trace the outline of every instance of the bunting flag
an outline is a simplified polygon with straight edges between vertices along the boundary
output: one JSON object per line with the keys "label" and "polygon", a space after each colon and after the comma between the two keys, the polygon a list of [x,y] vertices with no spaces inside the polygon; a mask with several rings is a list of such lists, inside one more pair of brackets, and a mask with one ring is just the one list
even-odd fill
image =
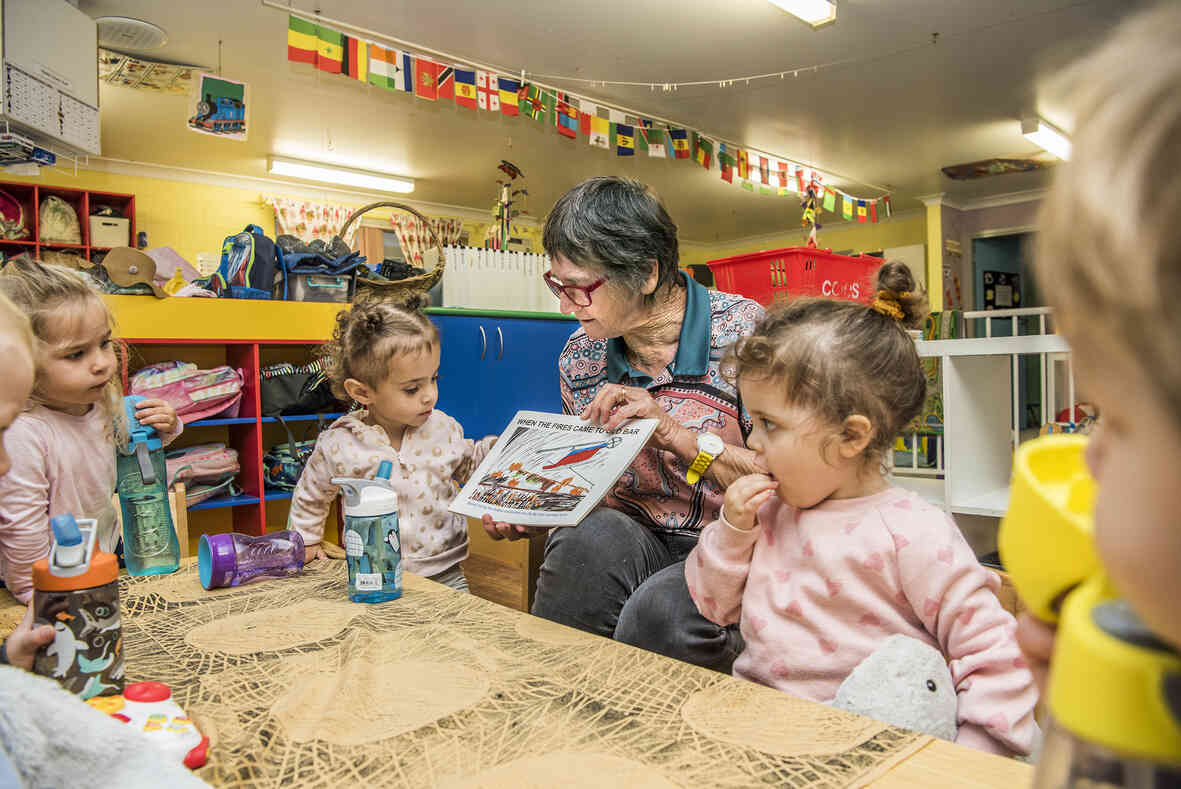
{"label": "bunting flag", "polygon": [[341,67],[341,73],[359,81],[367,82],[369,57],[367,43],[351,37],[345,37]]}
{"label": "bunting flag", "polygon": [[666,130],[650,127],[645,127],[641,129],[641,133],[646,139],[649,157],[662,158],[667,158],[666,143]]}
{"label": "bunting flag", "polygon": [[477,95],[478,105],[481,110],[496,112],[500,111],[498,77],[486,71],[477,70]]}
{"label": "bunting flag", "polygon": [[635,147],[637,154],[646,153],[649,151],[649,146],[646,133],[647,129],[651,127],[653,121],[645,119],[637,119],[637,123],[633,124],[635,128]]}
{"label": "bunting flag", "polygon": [[577,105],[577,100],[565,93],[558,93],[557,98],[557,108],[556,125],[558,133],[568,138],[577,139],[580,125],[579,112]]}
{"label": "bunting flag", "polygon": [[736,170],[742,189],[767,195],[798,193],[804,197],[805,223],[813,225],[809,243],[813,243],[822,209],[835,213],[838,194],[842,200],[842,215],[848,220],[876,223],[893,213],[889,194],[871,199],[856,199],[839,190],[824,186],[822,172],[713,141],[697,130],[666,126],[606,105],[599,105],[565,92],[555,92],[493,72],[443,65],[426,56],[421,57],[357,39],[290,13],[288,21],[287,59],[385,89],[413,93],[421,99],[452,101],[462,108],[495,112],[511,116],[524,115],[553,126],[561,136],[576,140],[580,132],[587,135],[590,146],[616,150],[618,156],[635,156],[637,152],[658,158],[691,159],[709,171],[716,156],[722,181],[733,184]]}
{"label": "bunting flag", "polygon": [[610,149],[610,123],[607,119],[596,116],[587,116],[589,119],[588,135],[590,146],[606,149]]}
{"label": "bunting flag", "polygon": [[634,156],[635,152],[635,127],[624,124],[614,124],[615,132],[614,137],[616,144],[616,152],[618,156]]}
{"label": "bunting flag", "polygon": [[519,100],[518,96],[521,86],[520,81],[505,77],[498,77],[499,95],[499,106],[502,114],[508,116],[515,116],[519,115]]}
{"label": "bunting flag", "polygon": [[542,100],[542,90],[534,84],[529,84],[522,87],[519,97],[519,103],[521,114],[534,120],[542,120],[544,111],[544,106]]}
{"label": "bunting flag", "polygon": [[291,15],[289,19],[288,44],[288,61],[299,62],[315,66],[318,47],[317,26],[313,23],[298,17]]}
{"label": "bunting flag", "polygon": [[419,57],[415,60],[415,94],[417,98],[434,101],[438,99],[438,86],[437,81],[441,65],[427,58]]}
{"label": "bunting flag", "polygon": [[687,131],[683,128],[677,128],[669,127],[668,131],[668,135],[672,143],[675,158],[680,159],[690,158],[689,141]]}
{"label": "bunting flag", "polygon": [[453,101],[455,97],[455,80],[454,82],[455,69],[450,66],[445,66],[438,64],[438,72],[436,81],[437,87],[437,96],[439,100]]}
{"label": "bunting flag", "polygon": [[456,68],[454,72],[455,94],[455,103],[460,106],[474,111],[477,107],[476,71]]}
{"label": "bunting flag", "polygon": [[396,50],[386,49],[376,45],[369,45],[369,53],[368,80],[369,84],[389,90],[410,91],[414,88],[411,77],[412,72],[411,59],[409,55]]}
{"label": "bunting flag", "polygon": [[724,144],[719,145],[718,160],[721,179],[727,183],[733,184],[733,175],[734,159],[728,147]]}
{"label": "bunting flag", "polygon": [[711,141],[704,137],[694,132],[693,139],[695,151],[695,161],[707,171],[711,168],[713,153],[713,145]]}
{"label": "bunting flag", "polygon": [[317,69],[330,73],[340,73],[343,54],[344,36],[339,32],[323,27],[317,26],[317,49],[315,65]]}

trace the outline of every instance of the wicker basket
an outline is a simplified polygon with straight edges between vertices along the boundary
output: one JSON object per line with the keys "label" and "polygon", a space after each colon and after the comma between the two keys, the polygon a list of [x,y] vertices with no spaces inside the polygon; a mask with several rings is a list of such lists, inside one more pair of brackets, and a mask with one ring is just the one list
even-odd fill
{"label": "wicker basket", "polygon": [[354,303],[377,302],[404,302],[411,296],[420,294],[424,296],[442,279],[445,265],[445,257],[442,244],[429,219],[414,209],[402,203],[382,201],[366,205],[353,212],[343,224],[338,234],[341,238],[345,236],[350,225],[365,213],[376,208],[387,207],[408,212],[418,218],[430,232],[438,253],[438,259],[435,268],[424,274],[388,282],[374,281],[358,278]]}

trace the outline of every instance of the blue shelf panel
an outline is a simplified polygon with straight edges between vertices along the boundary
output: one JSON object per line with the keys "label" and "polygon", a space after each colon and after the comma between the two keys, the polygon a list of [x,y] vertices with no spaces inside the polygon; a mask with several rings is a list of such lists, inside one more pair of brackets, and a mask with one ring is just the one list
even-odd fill
{"label": "blue shelf panel", "polygon": [[234,418],[210,419],[200,420],[187,424],[185,428],[190,428],[231,425],[246,424],[254,424],[256,420],[254,417],[244,418]]}
{"label": "blue shelf panel", "polygon": [[268,501],[277,500],[284,500],[292,498],[293,491],[279,490],[267,490],[264,494],[264,499]]}
{"label": "blue shelf panel", "polygon": [[[319,415],[315,414],[305,415],[287,415],[282,418],[287,422],[313,421],[322,419],[327,423],[332,421],[344,415],[344,413],[331,413]],[[260,420],[265,423],[278,423],[279,419],[275,417],[264,417]]]}
{"label": "blue shelf panel", "polygon": [[215,498],[187,507],[191,511],[196,510],[232,507],[259,504],[260,500],[259,496],[245,495]]}

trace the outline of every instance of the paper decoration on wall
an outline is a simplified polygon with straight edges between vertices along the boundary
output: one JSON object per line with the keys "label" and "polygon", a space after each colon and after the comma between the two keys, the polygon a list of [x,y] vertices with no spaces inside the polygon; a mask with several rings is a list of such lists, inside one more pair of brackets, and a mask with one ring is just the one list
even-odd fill
{"label": "paper decoration on wall", "polygon": [[100,48],[98,56],[98,79],[109,84],[143,90],[178,95],[187,95],[192,93],[195,75],[206,67],[197,65],[154,61]]}
{"label": "paper decoration on wall", "polygon": [[202,73],[199,78],[195,112],[188,120],[189,129],[196,132],[239,141],[247,140],[248,120],[247,84],[215,75]]}
{"label": "paper decoration on wall", "polygon": [[[793,162],[711,139],[700,131],[649,119],[572,94],[524,80],[525,70],[516,77],[479,69],[438,62],[432,57],[391,49],[338,32],[301,16],[289,15],[288,61],[305,63],[325,72],[340,74],[387,90],[413,93],[422,100],[454,102],[458,107],[525,117],[552,125],[559,134],[573,140],[584,134],[590,146],[613,151],[619,156],[633,157],[646,152],[651,158],[690,159],[708,171],[716,155],[721,181],[733,184],[736,170],[741,188],[767,196],[807,195],[811,186],[814,215],[817,219],[822,211],[836,212],[836,198],[841,196],[845,219],[878,222],[878,201],[888,218],[892,214],[888,198],[856,198],[835,187],[823,186],[821,173]],[[856,204],[863,212],[848,212]]]}
{"label": "paper decoration on wall", "polygon": [[984,294],[983,302],[985,310],[1019,308],[1021,304],[1020,274],[1015,273],[985,270],[983,274]]}

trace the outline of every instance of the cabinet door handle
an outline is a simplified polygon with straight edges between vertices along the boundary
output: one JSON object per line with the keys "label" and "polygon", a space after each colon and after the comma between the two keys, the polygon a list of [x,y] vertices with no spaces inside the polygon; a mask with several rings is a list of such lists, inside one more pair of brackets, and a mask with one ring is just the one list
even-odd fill
{"label": "cabinet door handle", "polygon": [[485,330],[483,326],[479,326],[479,331],[481,335],[482,345],[480,360],[484,360],[486,355],[487,347],[487,338]]}
{"label": "cabinet door handle", "polygon": [[501,360],[503,356],[504,348],[504,339],[501,328],[498,326],[496,330],[498,335],[499,343],[499,348],[497,356],[497,360]]}

